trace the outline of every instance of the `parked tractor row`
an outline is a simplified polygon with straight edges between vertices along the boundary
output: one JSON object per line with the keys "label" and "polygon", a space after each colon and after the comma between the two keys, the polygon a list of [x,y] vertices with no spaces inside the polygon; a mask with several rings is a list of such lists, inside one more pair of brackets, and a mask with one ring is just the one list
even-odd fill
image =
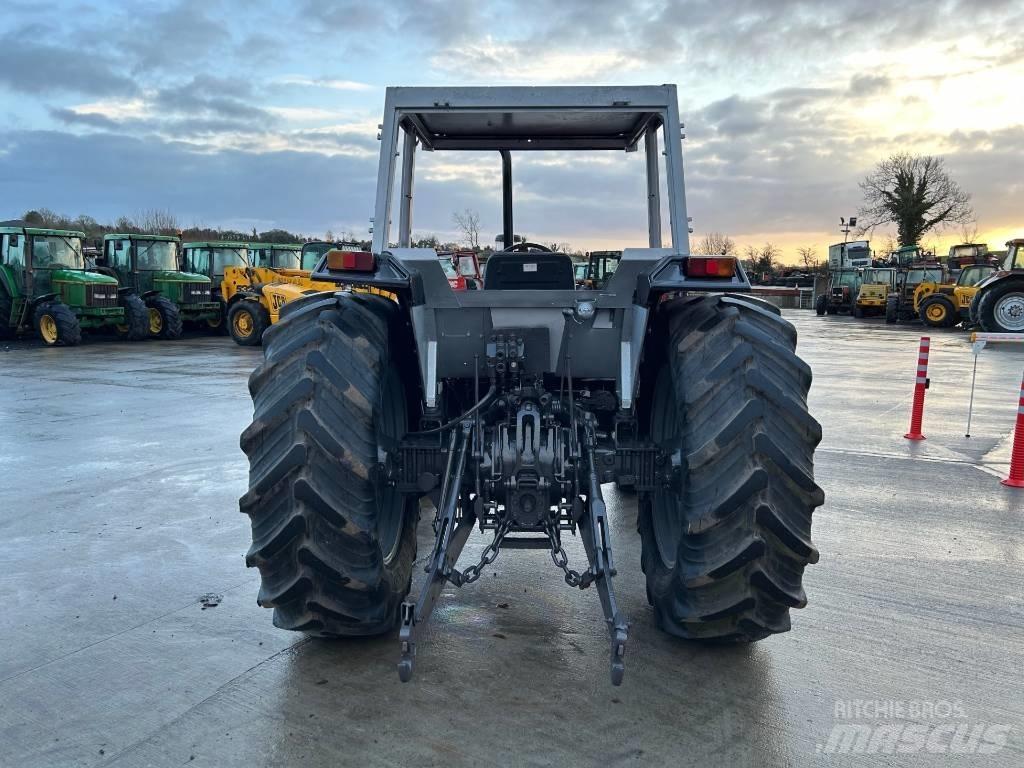
{"label": "parked tractor row", "polygon": [[85,256],[84,232],[9,226],[0,228],[0,335],[10,338],[35,332],[46,346],[74,346],[81,341],[83,330],[105,332],[130,341],[179,338],[186,326],[229,334],[241,345],[260,344],[263,331],[278,320],[281,308],[289,302],[320,290],[337,290],[337,286],[311,281],[310,272],[331,249],[354,249],[345,243],[272,244],[219,241],[183,243],[174,236],[129,233],[107,234],[97,254]]}
{"label": "parked tractor row", "polygon": [[838,263],[830,272],[826,289],[816,297],[815,308],[818,315],[846,312],[858,318],[883,315],[887,323],[919,321],[930,327],[977,326],[988,332],[1024,332],[1024,238],[1008,241],[1006,255],[999,261],[990,254],[984,245],[968,244],[952,247],[947,260],[941,262],[917,246],[906,246],[892,253],[888,261],[873,261],[871,267],[854,267],[847,263]]}

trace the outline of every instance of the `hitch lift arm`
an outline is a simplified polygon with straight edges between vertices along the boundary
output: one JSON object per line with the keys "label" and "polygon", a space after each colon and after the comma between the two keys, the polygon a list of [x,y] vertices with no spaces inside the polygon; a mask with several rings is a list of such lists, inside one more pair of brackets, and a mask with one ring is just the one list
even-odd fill
{"label": "hitch lift arm", "polygon": [[449,457],[449,466],[442,494],[434,548],[426,570],[429,576],[416,603],[404,602],[401,607],[401,627],[400,632],[401,656],[398,666],[400,679],[406,683],[412,676],[416,649],[416,628],[428,620],[445,584],[456,572],[454,567],[475,523],[476,515],[466,506],[460,519],[458,499],[464,473],[473,421],[465,420],[452,433]]}

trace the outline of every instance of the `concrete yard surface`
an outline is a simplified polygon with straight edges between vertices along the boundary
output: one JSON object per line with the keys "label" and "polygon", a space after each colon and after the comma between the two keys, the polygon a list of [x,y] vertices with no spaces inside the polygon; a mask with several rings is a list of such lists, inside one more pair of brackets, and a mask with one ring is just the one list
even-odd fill
{"label": "concrete yard surface", "polygon": [[[277,630],[256,602],[258,575],[243,564],[250,529],[236,502],[247,486],[247,464],[237,441],[252,412],[245,381],[262,354],[217,336],[132,344],[91,338],[78,348],[46,349],[31,341],[0,343],[0,766],[31,768],[46,766],[588,766],[1023,765],[1024,761],[1024,489],[1005,488],[1024,347],[992,345],[979,356],[971,438],[964,437],[973,357],[964,331],[933,331],[923,443],[905,441],[921,328],[785,311],[800,332],[799,353],[812,365],[811,413],[824,425],[815,476],[827,495],[812,532],[822,557],[804,576],[809,606],[792,614],[793,631],[750,646],[714,648],[679,641],[657,630],[645,596],[634,497],[606,486],[618,569],[617,594],[631,625],[624,684],[609,685],[607,636],[595,590],[571,590],[543,551],[503,551],[477,584],[446,591],[422,641],[412,682],[399,683],[397,633],[371,640],[325,641]],[[489,537],[476,533],[459,563],[474,563]],[[418,529],[420,563],[432,545],[427,514]],[[581,569],[586,559],[578,539],[566,541],[571,565]]]}

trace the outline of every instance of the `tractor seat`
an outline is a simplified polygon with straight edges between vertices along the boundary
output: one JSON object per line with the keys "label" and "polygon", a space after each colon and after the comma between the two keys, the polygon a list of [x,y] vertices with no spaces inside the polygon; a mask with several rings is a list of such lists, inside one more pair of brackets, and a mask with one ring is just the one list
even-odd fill
{"label": "tractor seat", "polygon": [[575,283],[572,259],[565,254],[544,252],[504,253],[494,253],[487,261],[484,279],[484,290],[575,290]]}

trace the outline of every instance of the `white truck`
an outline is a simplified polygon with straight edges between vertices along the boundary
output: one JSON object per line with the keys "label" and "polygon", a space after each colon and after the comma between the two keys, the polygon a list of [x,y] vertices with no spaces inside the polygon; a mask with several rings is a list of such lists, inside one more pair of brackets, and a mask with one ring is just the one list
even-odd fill
{"label": "white truck", "polygon": [[861,240],[834,244],[829,246],[829,271],[870,267],[872,260],[872,254],[869,241]]}

